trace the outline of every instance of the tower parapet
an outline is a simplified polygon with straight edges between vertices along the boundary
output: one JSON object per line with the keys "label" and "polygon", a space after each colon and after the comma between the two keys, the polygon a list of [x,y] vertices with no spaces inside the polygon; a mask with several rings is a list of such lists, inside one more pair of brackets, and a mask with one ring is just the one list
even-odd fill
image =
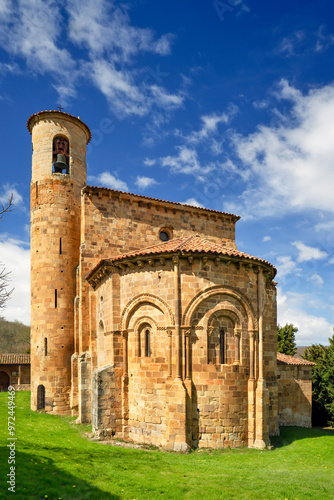
{"label": "tower parapet", "polygon": [[42,111],[31,116],[26,124],[32,136],[33,147],[31,193],[31,372],[32,383],[31,403],[32,409],[44,409],[49,412],[64,414],[70,413],[69,397],[71,384],[71,356],[74,352],[74,301],[76,294],[76,268],[79,263],[80,238],[81,190],[86,184],[86,147],[91,137],[90,129],[78,118],[67,113],[56,111]]}

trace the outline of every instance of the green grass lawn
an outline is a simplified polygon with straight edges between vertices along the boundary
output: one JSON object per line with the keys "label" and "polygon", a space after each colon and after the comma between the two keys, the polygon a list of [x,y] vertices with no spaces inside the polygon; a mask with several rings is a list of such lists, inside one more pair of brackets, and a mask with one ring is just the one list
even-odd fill
{"label": "green grass lawn", "polygon": [[274,451],[261,451],[255,450],[195,451],[189,454],[166,453],[161,451],[123,448],[105,445],[87,440],[83,435],[90,430],[89,426],[74,425],[74,418],[53,416],[29,411],[30,393],[19,391],[16,395],[16,493],[8,492],[6,483],[9,470],[8,458],[7,393],[0,393],[1,445],[0,467],[1,483],[0,498],[31,499],[61,499],[65,500],[80,499],[206,499],[308,499],[334,499],[334,430],[285,428],[281,429],[281,437],[273,439]]}

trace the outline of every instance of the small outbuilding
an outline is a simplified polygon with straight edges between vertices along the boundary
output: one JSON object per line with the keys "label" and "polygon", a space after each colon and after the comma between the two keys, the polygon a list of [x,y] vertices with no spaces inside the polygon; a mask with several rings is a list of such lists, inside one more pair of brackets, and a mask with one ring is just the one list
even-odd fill
{"label": "small outbuilding", "polygon": [[0,392],[7,391],[9,386],[13,386],[17,390],[30,390],[30,354],[0,354]]}
{"label": "small outbuilding", "polygon": [[277,353],[277,367],[278,371],[277,375],[278,383],[278,422],[280,426],[289,426],[312,427],[312,367],[316,364],[298,357],[289,356],[281,353]]}

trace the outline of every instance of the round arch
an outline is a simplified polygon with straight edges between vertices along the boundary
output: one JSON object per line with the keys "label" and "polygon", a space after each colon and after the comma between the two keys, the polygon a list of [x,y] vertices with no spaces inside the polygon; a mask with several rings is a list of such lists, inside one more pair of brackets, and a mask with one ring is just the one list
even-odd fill
{"label": "round arch", "polygon": [[151,294],[140,294],[129,301],[125,307],[122,314],[122,330],[127,330],[129,325],[130,320],[132,315],[136,309],[145,304],[150,304],[154,306],[158,309],[165,315],[168,320],[169,325],[165,326],[170,326],[175,325],[174,316],[170,308],[166,302],[160,298]]}
{"label": "round arch", "polygon": [[[190,301],[185,310],[182,323],[186,326],[190,326],[193,315],[202,302],[216,295],[223,295],[234,298],[242,307],[245,312],[247,320],[247,329],[257,329],[257,319],[252,307],[247,297],[236,288],[227,286],[216,285],[201,291]],[[225,301],[230,309],[233,305]]]}

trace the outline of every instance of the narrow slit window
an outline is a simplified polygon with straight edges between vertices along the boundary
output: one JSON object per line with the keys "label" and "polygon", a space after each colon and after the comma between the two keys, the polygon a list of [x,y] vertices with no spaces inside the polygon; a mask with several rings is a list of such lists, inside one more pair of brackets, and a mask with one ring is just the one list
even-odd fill
{"label": "narrow slit window", "polygon": [[61,256],[62,252],[62,238],[60,238],[59,241],[59,253]]}
{"label": "narrow slit window", "polygon": [[57,308],[58,302],[58,298],[57,289],[55,289],[55,308]]}
{"label": "narrow slit window", "polygon": [[220,329],[219,334],[219,351],[220,363],[222,364],[226,364],[226,336],[225,331],[224,329]]}
{"label": "narrow slit window", "polygon": [[147,329],[145,331],[145,355],[146,357],[150,357],[151,356],[150,341],[150,331],[151,330]]}
{"label": "narrow slit window", "polygon": [[44,355],[47,356],[48,352],[47,338],[44,338]]}
{"label": "narrow slit window", "polygon": [[45,389],[44,385],[39,385],[37,389],[37,410],[45,409]]}

